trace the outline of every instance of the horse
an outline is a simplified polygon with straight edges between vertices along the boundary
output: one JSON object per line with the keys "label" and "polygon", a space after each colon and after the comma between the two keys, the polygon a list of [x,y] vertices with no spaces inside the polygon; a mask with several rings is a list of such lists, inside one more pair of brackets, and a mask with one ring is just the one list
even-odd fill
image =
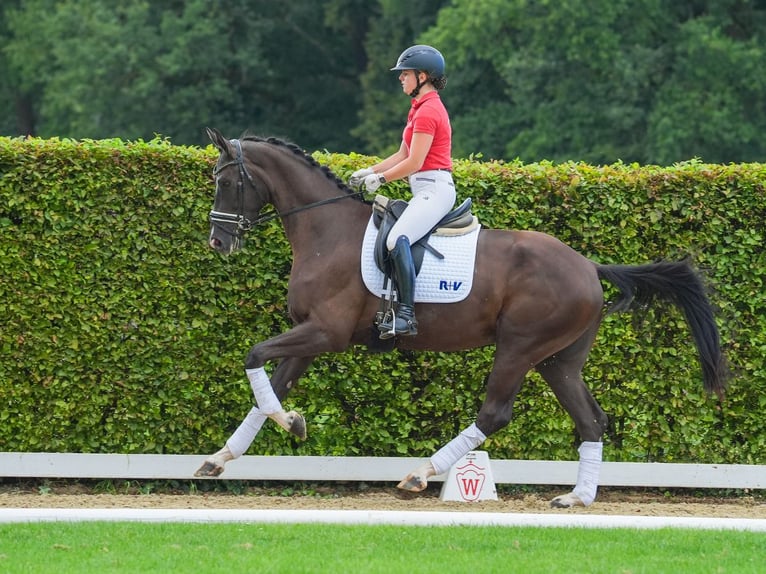
{"label": "horse", "polygon": [[[686,259],[633,265],[597,264],[549,234],[530,230],[479,229],[471,291],[461,302],[449,303],[417,303],[418,335],[395,338],[392,346],[401,350],[455,352],[495,345],[493,365],[485,383],[485,396],[474,422],[396,485],[405,492],[423,492],[431,477],[440,475],[511,421],[515,399],[529,370],[537,370],[573,421],[580,441],[577,480],[572,492],[555,497],[549,504],[559,508],[590,505],[596,498],[602,455],[602,441],[609,419],[586,386],[581,373],[605,313],[643,308],[661,300],[681,308],[696,345],[705,391],[723,396],[728,372],[713,311],[700,273]],[[238,250],[247,231],[268,220],[279,218],[292,250],[292,267],[288,283],[287,301],[294,326],[287,331],[252,346],[243,363],[257,403],[221,449],[207,458],[194,476],[219,477],[227,462],[243,455],[268,418],[302,439],[306,436],[306,422],[297,411],[284,412],[281,402],[320,353],[341,353],[354,344],[376,348],[377,331],[371,328],[381,299],[364,286],[360,270],[361,247],[372,210],[371,203],[346,185],[339,177],[294,144],[279,139],[250,136],[229,140],[219,130],[207,128],[207,134],[220,154],[214,169],[215,197],[210,215],[209,247],[226,256]],[[605,310],[603,281],[617,287],[617,300]],[[270,379],[263,367],[272,360],[278,362]],[[271,211],[261,212],[268,203]]]}

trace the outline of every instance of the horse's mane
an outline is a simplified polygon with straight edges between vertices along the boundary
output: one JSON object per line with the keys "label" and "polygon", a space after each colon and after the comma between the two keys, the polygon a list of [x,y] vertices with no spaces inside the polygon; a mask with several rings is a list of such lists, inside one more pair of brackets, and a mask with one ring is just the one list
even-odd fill
{"label": "horse's mane", "polygon": [[316,169],[320,171],[341,190],[351,195],[355,199],[367,203],[363,198],[363,196],[357,193],[347,186],[345,182],[340,178],[328,167],[319,163],[316,159],[307,153],[299,146],[295,144],[276,137],[262,137],[250,134],[245,134],[239,139],[250,141],[265,143],[281,147],[291,152]]}

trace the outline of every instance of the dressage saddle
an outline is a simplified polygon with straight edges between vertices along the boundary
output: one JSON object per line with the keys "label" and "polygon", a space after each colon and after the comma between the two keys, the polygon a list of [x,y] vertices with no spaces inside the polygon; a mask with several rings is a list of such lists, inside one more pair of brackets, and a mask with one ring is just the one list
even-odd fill
{"label": "dressage saddle", "polygon": [[[460,236],[469,233],[478,227],[478,219],[471,213],[472,199],[468,198],[446,215],[423,237],[410,246],[417,275],[421,268],[426,249],[439,259],[445,258],[441,253],[427,242],[432,235]],[[409,204],[405,200],[399,199],[393,200],[381,195],[377,195],[373,203],[373,222],[378,231],[374,248],[374,257],[376,265],[386,276],[390,276],[389,261],[389,255],[386,245],[386,240],[393,226]]]}

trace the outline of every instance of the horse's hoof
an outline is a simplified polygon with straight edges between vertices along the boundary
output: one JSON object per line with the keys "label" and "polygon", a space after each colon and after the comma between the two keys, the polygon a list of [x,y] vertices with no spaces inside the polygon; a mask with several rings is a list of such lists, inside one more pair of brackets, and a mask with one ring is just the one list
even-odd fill
{"label": "horse's hoof", "polygon": [[417,476],[413,475],[409,475],[397,485],[399,489],[410,492],[421,492],[426,489],[427,485],[427,481]]}
{"label": "horse's hoof", "polygon": [[208,461],[204,461],[206,462],[194,473],[194,477],[216,477],[222,474],[224,470],[223,466]]}
{"label": "horse's hoof", "polygon": [[572,493],[567,493],[569,494],[562,495],[555,498],[549,503],[552,508],[569,508],[577,506],[585,506],[581,499]]}
{"label": "horse's hoof", "polygon": [[302,440],[307,439],[307,429],[304,417],[299,413],[295,411],[289,411],[288,416],[289,426],[288,431]]}

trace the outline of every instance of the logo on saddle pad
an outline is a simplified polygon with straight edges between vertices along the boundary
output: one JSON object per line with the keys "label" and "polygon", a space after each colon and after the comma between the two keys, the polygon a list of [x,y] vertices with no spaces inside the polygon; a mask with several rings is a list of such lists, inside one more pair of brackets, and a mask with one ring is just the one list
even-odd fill
{"label": "logo on saddle pad", "polygon": [[462,286],[462,281],[456,281],[448,282],[450,281],[441,280],[439,283],[439,290],[444,290],[459,291]]}
{"label": "logo on saddle pad", "polygon": [[[415,292],[415,302],[432,303],[444,303],[459,302],[467,297],[472,287],[476,250],[480,226],[465,235],[455,236],[431,236],[429,243],[445,257],[441,259],[429,251],[425,252],[421,268],[417,276]],[[388,294],[388,289],[384,287],[384,275],[375,262],[374,253],[377,231],[371,216],[366,230],[361,253],[361,265],[363,281],[370,292],[377,296]]]}

